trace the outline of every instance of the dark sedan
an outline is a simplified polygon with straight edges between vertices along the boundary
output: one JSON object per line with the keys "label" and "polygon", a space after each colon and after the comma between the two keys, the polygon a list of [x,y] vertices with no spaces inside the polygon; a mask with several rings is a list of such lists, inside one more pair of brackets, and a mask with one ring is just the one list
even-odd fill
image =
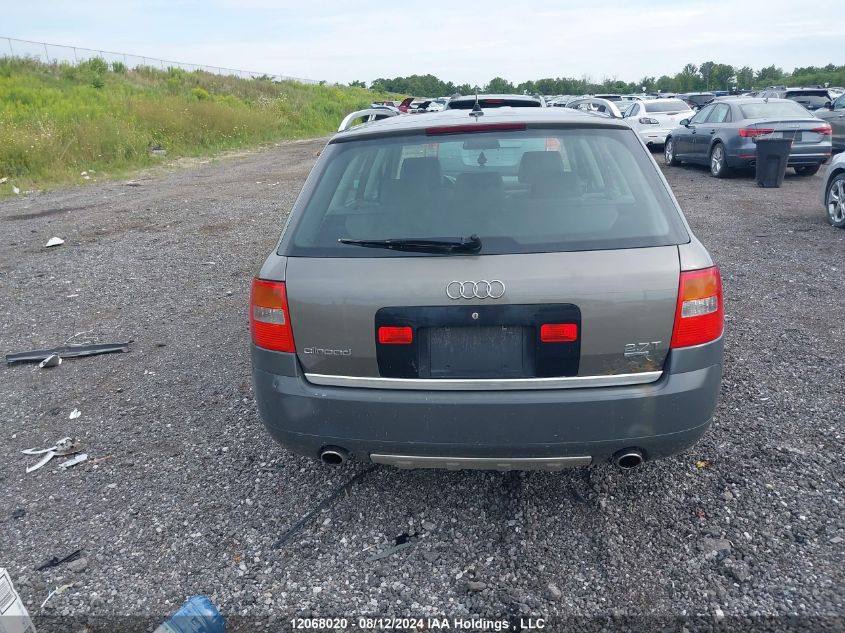
{"label": "dark sedan", "polygon": [[833,151],[845,151],[845,94],[842,94],[831,103],[827,103],[826,107],[815,110],[813,114],[818,118],[828,122],[831,126],[833,135],[832,140]]}
{"label": "dark sedan", "polygon": [[801,105],[788,99],[732,98],[712,102],[701,109],[690,119],[682,121],[680,126],[673,129],[666,140],[664,151],[666,165],[676,165],[686,162],[709,165],[712,176],[725,178],[732,170],[755,167],[756,162],[756,142],[758,138],[787,138],[793,141],[788,163],[798,175],[814,175],[831,154],[831,126],[815,117]]}

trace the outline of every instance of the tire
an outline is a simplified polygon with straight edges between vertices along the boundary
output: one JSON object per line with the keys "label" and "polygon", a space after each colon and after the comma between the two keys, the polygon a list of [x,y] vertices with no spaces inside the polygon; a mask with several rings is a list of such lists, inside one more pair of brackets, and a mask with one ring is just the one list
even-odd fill
{"label": "tire", "polygon": [[720,142],[716,142],[712,147],[710,153],[710,171],[711,175],[717,178],[727,178],[730,174],[730,169],[727,163],[725,150],[723,144]]}
{"label": "tire", "polygon": [[668,136],[664,144],[664,161],[666,165],[671,166],[678,166],[681,164],[675,155],[674,148],[674,140]]}
{"label": "tire", "polygon": [[832,226],[845,229],[845,172],[836,175],[830,182],[826,190],[825,199],[826,203],[825,206],[829,222]]}
{"label": "tire", "polygon": [[816,174],[820,170],[820,165],[811,165],[809,166],[801,166],[793,168],[797,176],[811,176]]}

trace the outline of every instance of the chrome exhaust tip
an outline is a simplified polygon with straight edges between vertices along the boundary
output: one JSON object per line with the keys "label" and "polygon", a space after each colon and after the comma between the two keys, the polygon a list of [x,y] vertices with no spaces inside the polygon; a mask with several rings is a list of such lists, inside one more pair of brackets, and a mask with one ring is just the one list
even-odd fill
{"label": "chrome exhaust tip", "polygon": [[634,469],[642,465],[644,461],[644,457],[641,451],[635,448],[631,448],[627,449],[624,449],[614,454],[612,463],[621,469],[626,470]]}
{"label": "chrome exhaust tip", "polygon": [[343,465],[349,457],[348,451],[338,447],[327,447],[322,449],[319,456],[322,463],[326,465],[337,466]]}

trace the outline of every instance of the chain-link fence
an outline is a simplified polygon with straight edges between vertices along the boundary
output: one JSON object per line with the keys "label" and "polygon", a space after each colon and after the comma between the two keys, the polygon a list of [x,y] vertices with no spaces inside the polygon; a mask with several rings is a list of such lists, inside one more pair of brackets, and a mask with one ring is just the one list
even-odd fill
{"label": "chain-link fence", "polygon": [[159,68],[163,70],[170,68],[178,68],[188,71],[204,71],[209,73],[246,78],[265,78],[276,81],[295,81],[311,84],[326,83],[315,80],[270,73],[235,69],[225,67],[193,64],[125,53],[68,46],[4,37],[0,37],[0,57],[12,57],[29,58],[48,63],[68,63],[75,64],[93,58],[100,58],[111,64],[116,62],[121,63],[128,69],[144,66]]}

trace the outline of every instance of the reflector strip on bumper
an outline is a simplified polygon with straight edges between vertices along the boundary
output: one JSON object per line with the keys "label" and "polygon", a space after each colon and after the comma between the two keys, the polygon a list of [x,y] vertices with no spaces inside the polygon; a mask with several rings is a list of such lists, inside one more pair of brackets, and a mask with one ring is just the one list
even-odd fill
{"label": "reflector strip on bumper", "polygon": [[458,391],[491,390],[525,390],[625,386],[651,383],[657,381],[662,375],[663,371],[656,371],[602,376],[586,376],[498,379],[445,379],[395,378],[344,376],[306,373],[305,378],[312,384],[327,386],[387,389],[406,390]]}

